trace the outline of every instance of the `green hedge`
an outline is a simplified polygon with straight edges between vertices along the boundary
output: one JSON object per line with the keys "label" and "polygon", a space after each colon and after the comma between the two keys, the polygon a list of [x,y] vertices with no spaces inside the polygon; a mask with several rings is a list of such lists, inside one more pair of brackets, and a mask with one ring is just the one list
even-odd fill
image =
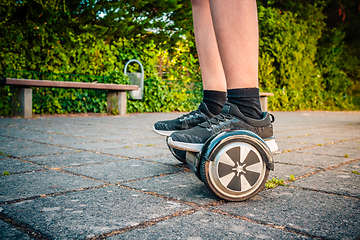
{"label": "green hedge", "polygon": [[354,98],[349,95],[349,88],[352,83],[341,68],[342,64],[341,60],[344,55],[342,41],[343,35],[337,28],[327,33],[324,21],[325,17],[322,13],[322,6],[314,5],[306,5],[294,13],[289,11],[283,12],[277,8],[259,6],[260,55],[259,62],[259,78],[261,90],[267,92],[272,92],[275,96],[269,98],[269,110],[293,110],[348,110],[359,109],[359,105],[354,104]]}
{"label": "green hedge", "polygon": [[[193,36],[189,34],[170,48],[166,42],[143,41],[142,36],[137,36],[112,40],[101,39],[85,31],[77,35],[68,31],[67,41],[63,40],[59,34],[43,28],[32,31],[38,39],[34,45],[25,34],[15,34],[7,36],[12,41],[1,41],[0,62],[0,75],[9,77],[9,70],[46,72],[56,79],[67,74],[80,74],[86,76],[98,76],[101,81],[112,83],[127,83],[127,78],[122,74],[125,63],[130,59],[137,59],[143,63],[145,72],[145,93],[143,101],[128,100],[128,112],[187,111],[194,109],[201,98],[201,76]],[[324,5],[305,5],[296,12],[280,10],[269,5],[264,7],[261,3],[258,8],[260,40],[259,69],[259,82],[262,91],[273,92],[275,96],[269,98],[269,110],[350,110],[359,109],[359,104],[353,98],[350,91],[353,84],[344,69],[344,50],[343,41],[344,35],[339,29],[327,29],[324,21],[325,17],[322,11]],[[38,113],[101,112],[106,112],[106,92],[96,92],[88,90],[33,88],[33,112]],[[14,92],[10,86],[0,86],[0,115],[12,115],[11,102]],[[94,81],[98,78],[88,77],[77,81]],[[135,63],[128,70],[139,71]]]}

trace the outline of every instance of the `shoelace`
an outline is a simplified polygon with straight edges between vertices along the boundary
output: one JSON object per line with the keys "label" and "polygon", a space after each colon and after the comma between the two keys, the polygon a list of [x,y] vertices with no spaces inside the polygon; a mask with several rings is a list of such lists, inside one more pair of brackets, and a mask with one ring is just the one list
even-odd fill
{"label": "shoelace", "polygon": [[191,112],[183,115],[179,117],[180,120],[193,116],[195,116],[197,114],[201,114],[201,112],[198,108],[197,110]]}
{"label": "shoelace", "polygon": [[219,123],[224,122],[228,120],[233,119],[233,116],[229,114],[226,114],[222,113],[206,121],[204,124],[205,127],[209,126],[215,124],[213,125],[218,125]]}

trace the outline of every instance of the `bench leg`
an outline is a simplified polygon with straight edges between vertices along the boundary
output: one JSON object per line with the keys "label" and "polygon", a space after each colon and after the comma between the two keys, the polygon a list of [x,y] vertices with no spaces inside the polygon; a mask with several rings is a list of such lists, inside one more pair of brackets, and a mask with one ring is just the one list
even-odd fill
{"label": "bench leg", "polygon": [[264,112],[266,112],[268,108],[268,101],[267,96],[261,96],[260,98],[261,110]]}
{"label": "bench leg", "polygon": [[14,112],[22,117],[27,118],[31,118],[32,116],[32,89],[30,88],[24,88],[20,87],[19,89],[18,87],[17,98],[19,104],[20,110],[21,111],[16,111],[18,110],[16,104],[13,104],[13,108]]}
{"label": "bench leg", "polygon": [[127,100],[125,91],[109,91],[107,97],[107,114],[110,115],[114,109],[116,113],[121,116],[125,116],[126,114],[126,102]]}

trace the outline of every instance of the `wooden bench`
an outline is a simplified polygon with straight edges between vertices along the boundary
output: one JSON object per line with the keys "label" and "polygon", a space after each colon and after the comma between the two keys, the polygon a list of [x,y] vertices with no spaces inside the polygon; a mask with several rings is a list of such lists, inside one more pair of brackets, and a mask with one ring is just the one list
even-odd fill
{"label": "wooden bench", "polygon": [[[63,88],[88,89],[109,90],[107,96],[107,114],[111,114],[112,110],[117,109],[120,116],[126,115],[126,91],[133,90],[138,90],[139,86],[135,85],[107,84],[103,83],[72,82],[56,81],[41,80],[25,79],[3,78],[0,81],[0,85],[12,85],[17,86],[18,90],[18,101],[20,104],[20,115],[25,118],[32,118],[32,89],[29,87],[40,87]],[[13,110],[15,110],[15,106],[13,103]]]}
{"label": "wooden bench", "polygon": [[273,95],[275,94],[271,93],[260,92],[260,102],[262,111],[265,111],[263,112],[267,111],[268,107],[268,101],[267,97],[270,96],[275,96]]}

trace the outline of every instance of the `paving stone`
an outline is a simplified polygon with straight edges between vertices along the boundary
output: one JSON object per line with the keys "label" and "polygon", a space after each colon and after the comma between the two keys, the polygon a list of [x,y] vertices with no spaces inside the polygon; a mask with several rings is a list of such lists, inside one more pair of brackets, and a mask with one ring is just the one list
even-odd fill
{"label": "paving stone", "polygon": [[75,129],[78,129],[78,127],[77,125],[73,125],[68,127],[52,126],[49,125],[48,127],[43,127],[41,128],[41,132],[47,134],[54,134],[68,136],[72,136],[71,134],[75,132],[79,132]]}
{"label": "paving stone", "polygon": [[45,146],[37,147],[30,147],[22,148],[6,149],[2,150],[6,156],[7,155],[9,154],[13,157],[23,157],[36,156],[52,154],[57,154],[69,152],[75,152],[75,150],[59,147],[51,146],[43,145]]}
{"label": "paving stone", "polygon": [[312,145],[323,144],[341,141],[344,141],[348,139],[352,139],[353,138],[350,134],[350,136],[346,135],[337,135],[339,136],[322,134],[321,135],[315,134],[317,135],[310,135],[310,134],[307,136],[292,136],[291,138],[287,137],[284,139],[279,139],[280,140],[285,140],[285,139],[293,141],[294,142],[301,142],[305,145],[312,146]]}
{"label": "paving stone", "polygon": [[43,134],[36,136],[38,137],[31,139],[34,141],[48,144],[55,145],[61,145],[79,143],[84,143],[95,142],[95,140],[87,138],[81,137],[73,137],[57,134],[51,134],[41,133]]}
{"label": "paving stone", "polygon": [[142,161],[136,160],[125,160],[123,161],[111,162],[100,164],[83,166],[79,167],[69,168],[65,170],[67,171],[79,174],[112,183],[117,183],[121,182],[128,181],[150,177],[179,172],[185,170],[180,168],[168,165]]}
{"label": "paving stone", "polygon": [[278,140],[278,138],[276,141],[278,145],[280,151],[283,152],[283,151],[299,149],[311,146],[315,145],[310,143],[297,142],[293,142],[289,141],[286,139],[282,139]]}
{"label": "paving stone", "polygon": [[337,147],[336,144],[332,144],[330,145],[326,145],[312,148],[301,150],[298,151],[307,153],[318,154],[328,155],[335,156],[343,157],[346,156],[350,158],[358,158],[360,155],[360,149],[345,148],[341,147]]}
{"label": "paving stone", "polygon": [[92,151],[107,149],[122,148],[126,147],[130,145],[131,147],[131,144],[122,143],[116,142],[92,142],[90,143],[71,144],[64,144],[64,146],[65,146],[78,149],[81,150],[94,150]]}
{"label": "paving stone", "polygon": [[62,134],[63,132],[63,134],[72,136],[77,137],[85,137],[87,138],[96,136],[100,135],[98,136],[104,135],[104,134],[92,131],[85,131],[79,130],[81,131],[77,130],[78,131],[71,130],[67,130],[69,131],[61,131]]}
{"label": "paving stone", "polygon": [[[274,136],[278,139],[290,139],[293,141],[299,141],[299,139],[304,142],[312,142],[310,143],[321,141],[329,142],[331,140],[323,136],[323,134],[328,132],[328,130],[321,129],[317,128],[311,129],[313,128],[306,128],[305,126],[305,128],[297,130],[289,130],[282,132],[276,132],[276,127],[275,129]],[[324,132],[320,134],[319,131]]]}
{"label": "paving stone", "polygon": [[[347,135],[354,136],[360,131],[359,124],[355,125],[351,125],[341,124],[339,120],[332,119],[328,122],[321,123],[314,121],[303,122],[299,123],[300,122],[294,122],[294,117],[288,120],[293,121],[292,123],[284,123],[286,122],[279,123],[279,121],[275,121],[274,128],[276,134],[280,134],[283,136],[289,136],[294,137],[303,136],[305,132],[309,136],[320,136],[324,135],[333,136]],[[287,119],[280,119],[283,120]]]}
{"label": "paving stone", "polygon": [[360,160],[358,160],[356,161],[351,163],[340,167],[336,168],[336,170],[340,170],[349,172],[356,171],[359,173],[360,173]]}
{"label": "paving stone", "polygon": [[22,199],[36,196],[40,196],[44,194],[56,193],[61,192],[78,189],[103,185],[104,183],[61,172],[57,171],[50,170],[46,171],[42,171],[11,175],[3,176],[0,177],[0,185],[2,186],[0,189],[0,202]]}
{"label": "paving stone", "polygon": [[201,205],[210,203],[215,202],[218,200],[213,194],[209,192],[205,185],[191,172],[182,173],[165,176],[154,178],[142,180],[130,183],[121,184],[136,189],[149,192],[154,192],[164,196],[171,197],[171,198],[194,203]]}
{"label": "paving stone", "polygon": [[336,142],[336,147],[350,148],[359,149],[360,149],[360,140],[354,140],[352,141],[345,141],[337,143]]}
{"label": "paving stone", "polygon": [[10,136],[14,138],[28,139],[30,140],[35,136],[42,133],[40,133],[36,131],[31,131],[22,129],[12,128],[7,128],[6,131],[0,133],[2,135],[6,136]]}
{"label": "paving stone", "polygon": [[128,130],[118,129],[120,128],[108,129],[108,128],[103,130],[99,129],[95,131],[92,129],[86,130],[70,133],[69,134],[73,136],[87,136],[95,138],[97,137],[114,135],[115,134],[121,133],[121,135],[127,136],[133,138],[141,138],[148,137],[152,138],[153,137],[157,137],[157,135],[152,131],[146,131],[142,128],[140,132],[139,129]]}
{"label": "paving stone", "polygon": [[16,118],[5,118],[1,117],[0,120],[1,123],[5,125],[12,125],[24,122],[26,122],[29,120],[21,118],[20,117]]}
{"label": "paving stone", "polygon": [[13,149],[32,148],[38,148],[46,146],[47,145],[41,144],[43,143],[38,143],[30,141],[18,140],[9,140],[11,141],[2,142],[0,146],[0,151],[4,151],[5,152],[6,150]]}
{"label": "paving stone", "polygon": [[126,227],[136,225],[142,222],[151,220],[166,216],[184,210],[189,209],[189,206],[175,202],[169,201],[153,196],[113,186],[107,187],[75,192],[64,195],[36,199],[3,206],[3,214],[23,224],[29,225],[43,236],[53,239],[84,239]]}
{"label": "paving stone", "polygon": [[[22,130],[32,131],[41,133],[43,128],[45,127],[46,129],[46,126],[38,124],[33,124],[26,123],[22,124],[18,124],[10,127],[12,128]],[[56,126],[50,126],[53,128]]]}
{"label": "paving stone", "polygon": [[309,177],[297,180],[288,184],[288,185],[300,187],[310,189],[319,190],[331,193],[339,194],[343,195],[356,197],[360,198],[359,186],[360,186],[360,174],[347,173],[335,171],[323,171],[325,172],[320,172]]}
{"label": "paving stone", "polygon": [[111,150],[104,149],[106,150],[101,150],[102,153],[107,153],[113,155],[124,157],[136,158],[140,158],[154,156],[168,155],[171,154],[169,150],[155,146],[148,147],[144,146],[144,147],[129,148],[109,149]]}
{"label": "paving stone", "polygon": [[298,151],[294,152],[283,153],[275,155],[274,154],[274,158],[275,162],[291,164],[303,166],[307,166],[319,168],[325,168],[335,166],[339,164],[345,163],[349,161],[353,160],[353,158],[347,158],[343,156],[339,157],[340,156],[331,156],[323,155],[311,154]]}
{"label": "paving stone", "polygon": [[290,175],[295,175],[293,176],[298,177],[317,171],[318,169],[319,168],[315,168],[296,166],[286,164],[276,163],[275,163],[274,170],[269,172],[269,176],[268,179],[276,178],[285,180],[286,181],[290,179]]}
{"label": "paving stone", "polygon": [[160,145],[156,145],[157,148],[164,149],[168,151],[169,151],[169,148],[167,144],[160,144],[162,145],[158,144]]}
{"label": "paving stone", "polygon": [[[112,135],[96,136],[89,137],[89,139],[98,141],[99,140],[113,141],[117,141],[130,140],[135,139],[135,136],[131,137],[133,136],[123,135],[118,135],[114,134]],[[136,136],[136,138],[140,138],[138,137]]]}
{"label": "paving stone", "polygon": [[[261,192],[251,199],[242,203],[229,203],[220,201],[208,191],[204,184],[169,152],[164,137],[155,134],[152,128],[155,121],[176,118],[184,113],[161,113],[129,114],[125,117],[110,116],[94,117],[56,117],[27,119],[15,118],[0,118],[0,146],[19,144],[26,149],[17,148],[21,160],[0,155],[0,163],[19,171],[39,167],[35,172],[19,173],[0,177],[0,207],[1,215],[33,229],[41,235],[50,239],[83,239],[138,224],[164,216],[175,213],[171,218],[149,226],[129,231],[113,237],[116,239],[172,239],[177,238],[200,239],[249,239],[260,238],[285,239],[302,236],[288,232],[286,228],[316,237],[331,239],[359,239],[359,199],[358,180],[360,175],[350,171],[360,171],[359,150],[360,122],[359,113],[310,111],[306,112],[275,112],[275,135],[280,149],[294,151],[274,154],[275,171],[270,172],[270,178],[275,177],[287,180],[292,173],[296,177],[321,169],[331,169],[288,183],[289,187],[279,187]],[[120,175],[127,190],[118,186],[100,187],[104,182],[92,180],[91,176],[116,183]],[[191,215],[180,215],[176,212],[194,207],[185,203],[201,204],[202,209]],[[88,150],[53,153],[60,149],[65,149],[76,145]],[[222,210],[225,215],[208,211],[211,202],[222,206],[210,207]],[[230,215],[226,216],[227,212],[260,221],[245,221]],[[14,204],[3,204],[14,199],[36,197]],[[177,199],[184,204],[166,201],[162,196]],[[285,228],[271,228],[265,223],[271,223]],[[20,160],[30,161],[22,166],[16,166],[11,163],[24,163]],[[48,193],[62,193],[58,196],[41,196]],[[334,144],[318,147],[311,146],[330,143]],[[34,153],[49,155],[32,157]],[[63,168],[63,172],[48,168]],[[306,147],[302,152],[293,150]],[[208,231],[212,227],[216,227],[216,231]],[[116,149],[108,149],[111,144]],[[131,178],[133,182],[124,182]],[[88,187],[96,188],[83,190]],[[87,175],[82,177],[76,174]]]}
{"label": "paving stone", "polygon": [[191,239],[195,240],[208,239],[311,239],[306,237],[266,226],[252,223],[241,219],[238,219],[211,212],[202,211],[198,211],[190,215],[186,215],[160,222],[153,226],[133,230],[122,234],[107,238],[108,240],[128,239],[126,240],[135,239],[133,240],[142,239]]}
{"label": "paving stone", "polygon": [[145,146],[161,145],[166,145],[166,137],[156,136],[155,137],[139,138],[130,139],[127,141],[122,141],[120,142],[135,144],[139,144]]}
{"label": "paving stone", "polygon": [[5,171],[11,173],[18,173],[43,169],[45,169],[37,165],[26,162],[16,159],[5,159],[0,161],[0,174],[4,172]]}
{"label": "paving stone", "polygon": [[236,203],[229,203],[213,208],[222,211],[246,217],[250,219],[285,227],[311,235],[329,239],[355,239],[359,236],[360,216],[360,200],[352,198],[345,197],[312,191],[308,191],[279,186],[272,190],[262,191],[254,197],[244,202]]}
{"label": "paving stone", "polygon": [[6,142],[10,140],[14,140],[13,139],[8,137],[2,136],[0,136],[0,148],[4,143],[2,142]]}
{"label": "paving stone", "polygon": [[160,163],[162,163],[172,165],[177,165],[186,166],[186,164],[184,164],[178,160],[172,155],[164,155],[162,156],[151,157],[145,158],[140,159],[143,161],[153,162]]}
{"label": "paving stone", "polygon": [[9,136],[12,134],[10,133],[12,128],[5,126],[7,127],[1,127],[0,129],[0,133],[3,137],[8,136]]}
{"label": "paving stone", "polygon": [[80,151],[75,151],[77,152],[55,155],[42,156],[38,157],[26,158],[24,159],[41,165],[45,165],[54,168],[70,167],[89,164],[105,162],[122,160],[122,158],[97,153]]}
{"label": "paving stone", "polygon": [[[15,240],[13,239],[20,240],[31,240],[32,238],[28,235],[25,233],[19,230],[8,223],[4,222],[5,221],[0,220],[0,230],[1,228],[0,235],[0,239],[5,240]],[[2,209],[0,206],[0,211],[1,213]]]}

